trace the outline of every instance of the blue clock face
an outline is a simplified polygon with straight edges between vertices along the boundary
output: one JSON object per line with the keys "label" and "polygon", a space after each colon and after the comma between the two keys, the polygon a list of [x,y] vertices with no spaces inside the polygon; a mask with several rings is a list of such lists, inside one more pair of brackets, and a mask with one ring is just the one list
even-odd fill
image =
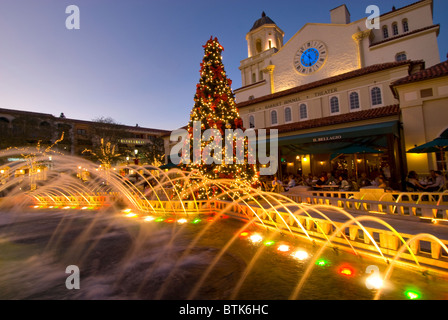
{"label": "blue clock face", "polygon": [[325,63],[327,59],[328,54],[326,46],[324,43],[318,40],[313,40],[303,44],[300,48],[296,53],[294,57],[294,67],[300,74],[305,75],[309,75],[314,73],[318,71]]}
{"label": "blue clock face", "polygon": [[301,62],[302,66],[307,67],[311,67],[316,64],[316,63],[319,59],[319,51],[315,48],[309,48],[302,53],[301,58]]}

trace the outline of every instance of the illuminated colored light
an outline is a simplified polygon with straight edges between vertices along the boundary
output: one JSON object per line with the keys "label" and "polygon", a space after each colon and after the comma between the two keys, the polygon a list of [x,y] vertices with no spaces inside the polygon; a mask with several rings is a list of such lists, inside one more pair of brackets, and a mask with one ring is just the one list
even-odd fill
{"label": "illuminated colored light", "polygon": [[154,220],[155,218],[151,216],[147,216],[142,220],[149,222]]}
{"label": "illuminated colored light", "polygon": [[129,217],[131,217],[129,218],[135,217],[138,215],[135,213],[130,212],[124,216]]}
{"label": "illuminated colored light", "polygon": [[249,236],[249,232],[245,231],[240,233],[240,237],[248,237]]}
{"label": "illuminated colored light", "polygon": [[39,208],[39,206],[37,205],[35,205],[34,208]]}
{"label": "illuminated colored light", "polygon": [[68,206],[64,207],[62,208],[64,209],[70,209],[70,207]]}
{"label": "illuminated colored light", "polygon": [[131,209],[126,209],[122,211],[125,213],[130,213],[131,211]]}
{"label": "illuminated colored light", "polygon": [[327,265],[328,265],[328,261],[324,260],[325,259],[321,259],[317,261],[316,260],[316,265],[323,267]]}
{"label": "illuminated colored light", "polygon": [[277,250],[281,252],[286,252],[290,250],[290,247],[287,245],[283,244],[283,245],[278,246]]}
{"label": "illuminated colored light", "polygon": [[76,209],[78,207],[74,206],[72,207],[70,208],[72,209]]}
{"label": "illuminated colored light", "polygon": [[187,219],[183,218],[179,219],[176,221],[180,224],[183,224],[187,222]]}
{"label": "illuminated colored light", "polygon": [[275,241],[271,240],[268,240],[264,242],[264,245],[267,246],[271,246],[275,244]]}
{"label": "illuminated colored light", "polygon": [[214,221],[214,218],[212,217],[210,217],[206,219],[208,220],[206,221],[210,222]]}
{"label": "illuminated colored light", "polygon": [[160,218],[155,219],[155,222],[160,222],[164,221],[164,218],[158,217]]}
{"label": "illuminated colored light", "polygon": [[164,221],[168,223],[172,223],[176,220],[173,218],[169,218]]}
{"label": "illuminated colored light", "polygon": [[89,208],[87,207],[82,207],[81,210],[85,210]]}
{"label": "illuminated colored light", "polygon": [[251,242],[255,244],[256,243],[257,243],[261,242],[263,238],[258,234],[254,234],[249,237],[249,238]]}
{"label": "illuminated colored light", "polygon": [[195,218],[192,222],[193,224],[197,224],[197,223],[201,222],[201,219],[197,218]]}
{"label": "illuminated colored light", "polygon": [[409,290],[405,292],[405,294],[409,299],[413,300],[418,299],[420,298],[420,294],[414,291]]}
{"label": "illuminated colored light", "polygon": [[308,253],[302,250],[299,250],[295,252],[291,255],[295,258],[302,261],[303,260],[307,259],[309,255],[308,254]]}
{"label": "illuminated colored light", "polygon": [[227,215],[222,215],[221,218],[223,219],[227,219],[230,217]]}
{"label": "illuminated colored light", "polygon": [[383,285],[383,281],[380,276],[376,275],[370,275],[366,280],[366,285],[371,288],[376,289],[380,289]]}
{"label": "illuminated colored light", "polygon": [[339,272],[339,274],[346,276],[350,276],[354,275],[354,271],[351,267],[345,266],[346,267],[341,267],[338,272]]}

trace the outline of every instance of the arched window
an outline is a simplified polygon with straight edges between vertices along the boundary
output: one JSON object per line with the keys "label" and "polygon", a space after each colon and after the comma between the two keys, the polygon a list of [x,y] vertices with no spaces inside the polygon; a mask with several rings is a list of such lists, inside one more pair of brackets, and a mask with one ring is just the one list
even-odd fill
{"label": "arched window", "polygon": [[396,34],[397,36],[399,32],[398,29],[398,25],[397,23],[393,23],[392,26],[392,30],[394,37]]}
{"label": "arched window", "polygon": [[404,33],[409,31],[409,26],[408,21],[407,19],[403,19],[402,21],[403,31]]}
{"label": "arched window", "polygon": [[388,27],[387,26],[383,26],[382,31],[383,29],[383,38],[386,39],[389,37]]}
{"label": "arched window", "polygon": [[277,115],[277,111],[273,110],[272,112],[271,110],[271,125],[275,125],[278,124]]}
{"label": "arched window", "polygon": [[403,61],[407,60],[407,56],[405,52],[400,52],[399,54],[398,52],[395,58],[395,59],[397,62],[402,61]]}
{"label": "arched window", "polygon": [[359,94],[356,92],[351,92],[349,96],[350,104],[350,110],[355,110],[360,108],[359,98]]}
{"label": "arched window", "polygon": [[377,105],[381,105],[382,104],[381,89],[378,87],[373,87],[371,91],[372,104],[373,106]]}
{"label": "arched window", "polygon": [[305,104],[301,104],[299,108],[299,111],[300,119],[303,120],[308,118],[307,105]]}
{"label": "arched window", "polygon": [[255,128],[255,119],[253,115],[250,115],[249,118],[249,128]]}
{"label": "arched window", "polygon": [[262,52],[262,43],[261,39],[257,39],[256,42],[256,53],[258,54]]}
{"label": "arched window", "polygon": [[292,108],[289,107],[285,108],[284,112],[285,114],[284,113],[285,118],[285,122],[291,122],[292,120],[292,116],[291,109]]}
{"label": "arched window", "polygon": [[338,97],[332,97],[330,100],[330,111],[332,114],[335,113],[339,113],[339,101]]}
{"label": "arched window", "polygon": [[252,83],[255,83],[256,81],[256,75],[254,72],[252,75]]}

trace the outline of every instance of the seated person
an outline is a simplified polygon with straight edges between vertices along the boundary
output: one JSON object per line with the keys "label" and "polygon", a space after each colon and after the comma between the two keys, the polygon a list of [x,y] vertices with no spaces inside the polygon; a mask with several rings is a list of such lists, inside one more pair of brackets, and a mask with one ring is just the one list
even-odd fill
{"label": "seated person", "polygon": [[327,173],[327,179],[325,184],[329,185],[336,184],[337,184],[337,182],[333,175],[331,174],[333,173]]}
{"label": "seated person", "polygon": [[290,176],[289,179],[287,186],[287,190],[288,189],[292,188],[296,186],[296,182],[294,176]]}
{"label": "seated person", "polygon": [[368,187],[366,186],[371,186],[371,182],[370,181],[367,177],[366,173],[364,171],[362,174],[361,172],[361,176],[357,181],[359,188]]}
{"label": "seated person", "polygon": [[274,178],[272,182],[272,185],[271,192],[275,192],[275,191],[279,190],[282,185],[281,180],[280,182],[276,176],[274,176]]}
{"label": "seated person", "polygon": [[383,189],[387,188],[387,184],[385,180],[384,179],[380,177],[378,180],[378,188],[383,188]]}
{"label": "seated person", "polygon": [[415,191],[423,191],[425,190],[425,186],[421,185],[418,180],[418,174],[414,171],[410,171],[408,175],[407,183],[406,184],[407,188],[413,189]]}
{"label": "seated person", "polygon": [[350,189],[350,184],[347,179],[347,176],[343,174],[339,176],[339,190],[342,191],[349,191]]}
{"label": "seated person", "polygon": [[322,186],[325,185],[326,180],[326,176],[325,175],[321,175],[320,178],[319,178],[314,186],[314,189],[322,189]]}
{"label": "seated person", "polygon": [[444,179],[441,171],[436,171],[434,172],[435,176],[435,180],[433,183],[426,186],[426,190],[432,192],[442,190],[445,184],[445,180]]}

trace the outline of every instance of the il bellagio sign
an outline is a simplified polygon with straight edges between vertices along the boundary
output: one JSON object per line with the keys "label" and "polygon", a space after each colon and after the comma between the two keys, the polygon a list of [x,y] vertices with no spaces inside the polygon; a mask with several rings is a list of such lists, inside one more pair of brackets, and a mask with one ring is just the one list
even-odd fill
{"label": "il bellagio sign", "polygon": [[333,136],[327,136],[315,138],[313,138],[313,142],[322,142],[338,140],[342,139],[342,135],[335,135]]}

